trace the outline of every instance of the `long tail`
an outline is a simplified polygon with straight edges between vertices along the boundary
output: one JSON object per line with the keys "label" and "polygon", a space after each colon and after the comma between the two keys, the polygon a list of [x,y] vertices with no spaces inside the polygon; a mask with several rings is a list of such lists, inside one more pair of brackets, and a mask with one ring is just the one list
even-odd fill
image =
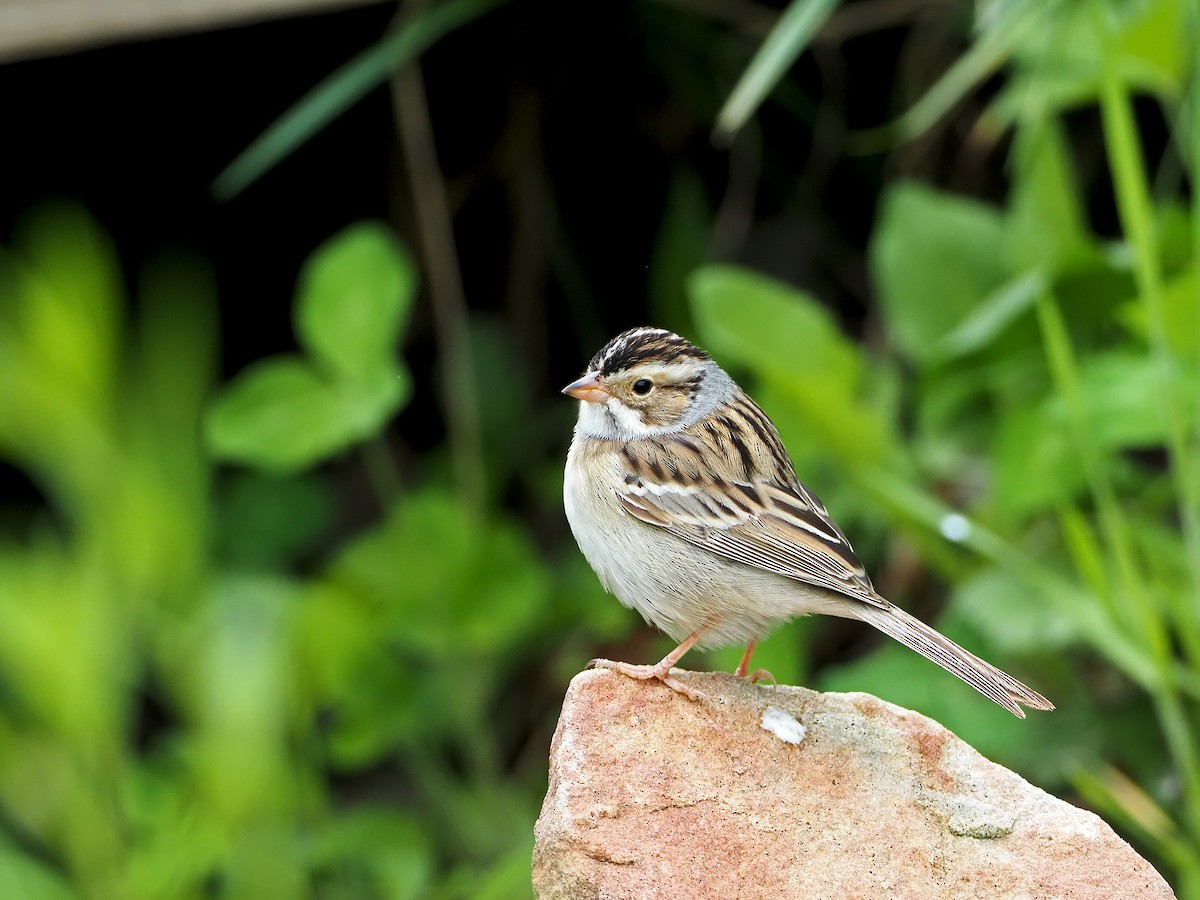
{"label": "long tail", "polygon": [[924,623],[895,606],[881,607],[861,603],[855,605],[855,615],[911,649],[916,651],[966,682],[981,693],[1020,718],[1026,718],[1022,705],[1041,710],[1051,710],[1055,708],[1051,702],[1008,674],[972,654]]}

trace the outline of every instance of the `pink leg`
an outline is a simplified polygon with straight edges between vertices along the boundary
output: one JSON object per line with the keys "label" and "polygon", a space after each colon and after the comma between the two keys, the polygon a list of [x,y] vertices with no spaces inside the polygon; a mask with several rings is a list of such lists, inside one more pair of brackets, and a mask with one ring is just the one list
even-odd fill
{"label": "pink leg", "polygon": [[658,663],[654,665],[638,665],[604,659],[594,659],[589,662],[589,667],[612,669],[633,678],[645,680],[657,679],[673,690],[695,700],[704,699],[704,694],[684,684],[670,674],[671,670],[679,661],[716,622],[703,626],[692,633]]}
{"label": "pink leg", "polygon": [[735,675],[739,677],[745,677],[748,671],[750,661],[757,644],[757,638],[748,642],[744,653],[735,671]]}
{"label": "pink leg", "polygon": [[768,671],[764,669],[758,669],[748,675],[749,665],[750,661],[757,644],[757,638],[749,642],[734,674],[738,677],[745,677],[752,683],[762,680],[770,680],[772,684],[776,683],[773,675]]}

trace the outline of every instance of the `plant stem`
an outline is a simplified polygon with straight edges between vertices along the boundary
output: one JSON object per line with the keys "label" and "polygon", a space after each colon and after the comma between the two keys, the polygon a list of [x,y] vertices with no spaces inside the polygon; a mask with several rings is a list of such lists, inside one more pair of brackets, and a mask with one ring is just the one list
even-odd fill
{"label": "plant stem", "polygon": [[1128,90],[1121,80],[1111,46],[1102,73],[1100,98],[1104,136],[1109,159],[1120,220],[1134,250],[1134,273],[1148,328],[1149,343],[1159,371],[1161,407],[1165,408],[1170,472],[1178,498],[1192,589],[1190,597],[1169,591],[1178,634],[1193,666],[1200,667],[1200,626],[1196,624],[1195,609],[1200,597],[1200,498],[1197,493],[1183,404],[1179,390],[1178,368],[1169,344],[1163,305],[1163,291],[1156,226],[1145,173],[1143,156]]}
{"label": "plant stem", "polygon": [[[1170,472],[1180,504],[1180,512],[1192,585],[1191,598],[1167,591],[1179,639],[1193,667],[1200,666],[1200,630],[1195,617],[1196,600],[1200,597],[1200,518],[1184,414],[1178,388],[1177,367],[1167,337],[1158,241],[1141,145],[1134,118],[1128,89],[1121,77],[1113,35],[1098,4],[1092,4],[1097,35],[1106,52],[1101,75],[1100,100],[1103,129],[1121,225],[1134,250],[1134,275],[1146,316],[1150,347],[1158,366],[1162,403],[1165,407]],[[1200,840],[1200,765],[1197,760],[1192,724],[1174,686],[1168,681],[1155,696],[1156,707],[1173,758],[1183,780],[1188,823],[1194,840]]]}
{"label": "plant stem", "polygon": [[428,275],[435,331],[443,368],[443,399],[456,482],[467,509],[482,511],[485,495],[485,471],[476,383],[469,341],[467,308],[448,197],[437,154],[422,75],[417,62],[399,71],[392,80],[393,107],[408,169],[420,240]]}
{"label": "plant stem", "polygon": [[1049,367],[1057,392],[1065,403],[1074,441],[1095,506],[1109,555],[1115,565],[1119,588],[1116,592],[1108,590],[1109,612],[1117,626],[1136,629],[1162,674],[1169,678],[1170,648],[1168,635],[1152,599],[1146,591],[1144,573],[1138,565],[1129,527],[1104,466],[1096,451],[1090,432],[1081,394],[1077,367],[1067,331],[1056,302],[1047,291],[1038,296],[1035,307]]}

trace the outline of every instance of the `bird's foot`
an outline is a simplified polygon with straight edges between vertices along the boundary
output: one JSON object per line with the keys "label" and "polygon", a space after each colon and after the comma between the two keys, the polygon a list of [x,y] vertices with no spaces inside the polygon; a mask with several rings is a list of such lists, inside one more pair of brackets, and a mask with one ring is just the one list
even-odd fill
{"label": "bird's foot", "polygon": [[657,679],[673,690],[693,700],[700,701],[705,700],[705,695],[685,684],[671,674],[672,667],[666,659],[655,665],[638,665],[605,659],[594,659],[589,662],[588,667],[609,669],[639,680]]}
{"label": "bird's foot", "polygon": [[741,673],[736,673],[740,677],[744,677],[751,683],[756,683],[759,681],[769,681],[773,687],[777,687],[777,681],[771,672],[765,669],[760,668],[749,674]]}

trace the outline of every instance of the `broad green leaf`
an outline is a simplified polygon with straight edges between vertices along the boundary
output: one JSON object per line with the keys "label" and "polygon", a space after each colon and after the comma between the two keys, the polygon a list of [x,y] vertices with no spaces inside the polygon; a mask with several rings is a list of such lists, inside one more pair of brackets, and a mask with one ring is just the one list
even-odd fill
{"label": "broad green leaf", "polygon": [[285,474],[299,471],[376,433],[407,398],[410,388],[407,376],[397,369],[362,382],[331,382],[322,378],[300,358],[283,356],[260,361],[238,376],[210,407],[205,420],[205,435],[210,451],[218,458],[246,463],[271,472]]}
{"label": "broad green leaf", "polygon": [[871,267],[891,338],[909,359],[919,364],[928,364],[938,359],[940,342],[962,325],[978,305],[1009,280],[1003,256],[1004,226],[1000,212],[983,204],[909,183],[893,187],[885,198],[879,224],[870,246]]}
{"label": "broad green leaf", "polygon": [[851,383],[859,377],[863,368],[857,349],[840,331],[829,312],[808,294],[748,269],[723,265],[713,265],[699,268],[690,277],[688,285],[694,315],[707,345],[733,355],[739,362],[760,371],[787,378],[818,376],[832,383]]}
{"label": "broad green leaf", "polygon": [[717,117],[716,133],[726,140],[731,139],[750,117],[799,56],[836,7],[838,0],[792,0],[743,73]]}
{"label": "broad green leaf", "polygon": [[1123,76],[1131,85],[1164,98],[1176,100],[1185,93],[1188,80],[1195,66],[1195,10],[1189,3],[1178,0],[1157,0],[1153,2],[1117,5],[1126,17],[1112,28],[1112,33],[1116,43],[1117,61]]}
{"label": "broad green leaf", "polygon": [[409,312],[417,276],[412,260],[389,228],[379,223],[361,222],[344,229],[312,253],[301,273],[295,307],[296,335],[313,357],[340,374],[359,380],[373,377],[393,357],[399,331]]}
{"label": "broad green leaf", "polygon": [[[1159,445],[1165,441],[1167,426],[1166,412],[1160,401],[1163,394],[1162,373],[1157,360],[1145,354],[1133,351],[1114,351],[1094,354],[1083,361],[1079,367],[1081,397],[1088,420],[1088,437],[1103,447],[1120,448]],[[1057,405],[1048,413],[1056,418],[1060,414]],[[1060,413],[1065,420],[1065,410]]]}
{"label": "broad green leaf", "polygon": [[780,390],[841,465],[852,466],[881,462],[896,446],[884,417],[859,397],[865,367],[858,349],[838,329],[828,312],[805,293],[753,272],[730,266],[707,266],[696,271],[689,280],[693,314],[705,347],[752,369],[770,385]]}

